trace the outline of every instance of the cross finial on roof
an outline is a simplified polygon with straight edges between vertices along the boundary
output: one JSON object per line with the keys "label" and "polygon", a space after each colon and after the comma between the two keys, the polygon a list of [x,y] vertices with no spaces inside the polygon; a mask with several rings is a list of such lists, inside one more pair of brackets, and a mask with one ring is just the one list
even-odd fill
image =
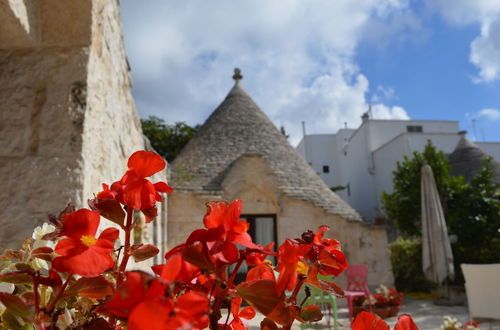
{"label": "cross finial on roof", "polygon": [[234,75],[232,77],[235,81],[236,84],[238,84],[240,80],[244,79],[243,78],[243,76],[241,74],[241,70],[239,68],[235,68],[234,71]]}

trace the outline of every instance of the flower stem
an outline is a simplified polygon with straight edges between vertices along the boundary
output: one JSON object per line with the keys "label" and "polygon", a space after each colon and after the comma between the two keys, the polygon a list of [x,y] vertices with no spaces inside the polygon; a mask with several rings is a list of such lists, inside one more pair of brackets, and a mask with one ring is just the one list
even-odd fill
{"label": "flower stem", "polygon": [[34,295],[35,313],[35,324],[39,322],[40,314],[40,298],[38,290],[39,285],[38,280],[34,275],[33,277],[33,283],[34,281],[33,288]]}
{"label": "flower stem", "polygon": [[63,295],[65,290],[73,276],[74,275],[70,273],[65,281],[62,286],[60,290],[57,295],[51,303],[50,302],[46,308],[47,312],[50,314],[54,308],[57,304],[57,302],[61,299]]}
{"label": "flower stem", "polygon": [[233,283],[239,269],[241,265],[245,258],[242,255],[238,261],[235,267],[230,276],[228,283],[228,287],[230,288],[234,287],[234,285]]}
{"label": "flower stem", "polygon": [[288,299],[288,301],[292,302],[294,305],[296,301],[296,298],[302,286],[306,279],[306,276],[300,274],[296,285],[292,294]]}
{"label": "flower stem", "polygon": [[118,268],[117,287],[123,280],[124,274],[130,255],[130,243],[132,227],[132,221],[134,209],[130,207],[127,207],[127,215],[125,229],[125,243],[123,255],[121,263],[119,269]]}

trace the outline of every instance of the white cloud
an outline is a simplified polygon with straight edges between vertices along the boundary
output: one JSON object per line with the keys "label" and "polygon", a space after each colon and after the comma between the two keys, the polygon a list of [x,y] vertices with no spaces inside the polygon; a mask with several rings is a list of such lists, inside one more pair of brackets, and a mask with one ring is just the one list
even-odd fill
{"label": "white cloud", "polygon": [[379,85],[376,89],[375,93],[372,95],[371,100],[372,103],[377,103],[392,100],[396,98],[395,90],[391,87],[387,87]]}
{"label": "white cloud", "polygon": [[471,51],[470,58],[471,62],[479,68],[479,74],[476,80],[478,82],[490,82],[500,78],[500,14],[497,19],[491,22],[484,23],[481,31],[481,35],[476,38],[471,44]]}
{"label": "white cloud", "polygon": [[474,78],[474,82],[491,82],[500,79],[500,0],[427,0],[428,7],[442,15],[449,23],[461,26],[472,24],[477,24],[481,26],[481,34],[474,39],[471,43],[470,48],[471,49],[469,59],[479,70],[478,76]]}
{"label": "white cloud", "polygon": [[478,112],[478,116],[483,117],[489,120],[494,121],[499,121],[500,119],[500,110],[496,109],[488,108],[489,109],[484,109]]}
{"label": "white cloud", "polygon": [[383,104],[376,104],[372,106],[372,114],[374,119],[390,119],[409,120],[410,118],[406,111],[401,107],[397,106],[395,106],[389,107]]}
{"label": "white cloud", "polygon": [[[134,94],[142,116],[156,114],[170,122],[182,120],[192,124],[203,122],[228,92],[232,84],[231,76],[233,67],[241,67],[244,77],[243,86],[276,124],[283,123],[290,134],[292,143],[299,142],[301,121],[306,120],[309,133],[322,132],[333,132],[347,122],[351,128],[360,124],[360,115],[367,110],[366,95],[369,91],[369,83],[354,61],[355,50],[366,30],[378,30],[377,36],[381,37],[390,30],[392,36],[399,29],[415,29],[414,21],[409,27],[401,23],[409,14],[408,0],[312,1],[291,0],[286,2],[262,0],[232,1],[172,1],[166,2],[125,0],[121,3],[126,46],[134,80]],[[399,107],[392,107],[381,105],[381,115],[392,118],[401,117],[404,110]]]}

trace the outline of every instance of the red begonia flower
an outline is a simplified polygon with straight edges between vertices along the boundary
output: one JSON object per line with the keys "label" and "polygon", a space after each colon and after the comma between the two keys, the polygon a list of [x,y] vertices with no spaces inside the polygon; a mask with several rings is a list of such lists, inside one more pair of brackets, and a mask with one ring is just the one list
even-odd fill
{"label": "red begonia flower", "polygon": [[[162,294],[153,295],[149,294],[150,288],[146,294],[145,299],[134,307],[129,316],[127,322],[127,329],[134,330],[148,330],[203,329],[208,326],[208,300],[207,296],[199,292],[190,291],[182,295],[175,300],[166,297]],[[157,286],[162,285],[157,281],[153,281],[152,286]]]}
{"label": "red begonia flower", "polygon": [[201,242],[203,247],[196,246],[202,254],[199,255],[198,260],[188,260],[202,269],[218,269],[218,274],[222,274],[222,269],[229,264],[236,262],[239,256],[239,251],[235,244],[238,244],[250,248],[259,248],[252,241],[251,237],[247,232],[249,224],[243,220],[239,219],[241,211],[241,201],[237,200],[231,203],[220,201],[211,202],[207,204],[207,212],[204,218],[204,224],[207,229],[194,230],[188,238],[185,244],[184,258],[186,258],[186,251],[192,248],[196,242]]}
{"label": "red begonia flower", "polygon": [[247,232],[249,228],[249,223],[240,219],[242,204],[242,200],[236,200],[230,203],[223,201],[215,201],[207,204],[207,212],[203,220],[204,224],[207,229],[215,229],[219,228],[223,229],[220,236],[221,240],[232,242],[246,247],[253,248],[257,247],[252,241],[251,237]]}
{"label": "red begonia flower", "polygon": [[64,215],[63,219],[61,236],[67,237],[59,241],[54,250],[60,257],[55,258],[52,262],[52,267],[59,272],[66,272],[87,277],[92,277],[97,276],[113,266],[114,262],[110,254],[114,249],[114,242],[118,237],[119,233],[117,229],[111,228],[104,230],[98,238],[94,237],[100,222],[100,216],[98,211],[92,211],[85,209],[81,209],[70,214]]}
{"label": "red begonia flower", "polygon": [[258,259],[257,262],[254,267],[253,267],[247,272],[246,281],[251,281],[261,279],[268,279],[275,280],[275,277],[274,272],[271,265],[269,265],[270,261],[266,260],[262,262]]}
{"label": "red begonia flower", "polygon": [[398,321],[394,328],[394,330],[416,330],[420,329],[417,326],[414,322],[410,315],[404,314],[403,314],[398,317]]}
{"label": "red begonia flower", "polygon": [[276,287],[275,292],[277,296],[281,296],[284,291],[287,290],[292,291],[296,284],[298,275],[296,270],[299,262],[304,254],[303,248],[299,245],[297,241],[291,239],[287,239],[278,249],[278,261],[277,270],[279,274]]}
{"label": "red begonia flower", "polygon": [[[253,249],[248,252],[245,259],[248,266],[253,266],[264,261],[267,255],[271,254],[271,252],[273,248],[275,243],[273,242],[263,247],[261,245],[257,245],[257,249]],[[264,253],[267,252],[269,253]]]}
{"label": "red begonia flower", "polygon": [[170,193],[174,190],[164,182],[152,183],[146,178],[164,169],[167,163],[158,154],[148,151],[137,151],[128,159],[128,170],[119,182],[112,183],[111,188],[103,184],[103,191],[97,194],[97,199],[116,199],[121,203],[138,210],[144,210],[153,208],[157,201],[161,203],[162,199],[160,192],[166,193]]}
{"label": "red begonia flower", "polygon": [[168,281],[178,281],[182,282],[189,283],[201,273],[200,269],[196,266],[186,261],[182,257],[182,252],[180,251],[170,256],[167,260],[165,264],[161,265],[156,265],[152,267],[153,271],[160,276],[163,280]]}
{"label": "red begonia flower", "polygon": [[148,289],[147,288],[148,282],[152,282],[153,278],[151,275],[141,272],[136,271],[126,272],[126,279],[117,289],[114,295],[100,308],[99,312],[100,312],[106,315],[114,316],[120,318],[127,318],[135,307],[140,303],[146,299],[147,292],[150,296],[163,295],[164,290],[161,286],[155,285]]}
{"label": "red begonia flower", "polygon": [[253,308],[249,306],[245,307],[240,311],[240,306],[242,302],[242,298],[238,297],[232,299],[231,304],[231,313],[233,316],[233,320],[229,323],[230,327],[234,330],[245,330],[246,328],[241,319],[242,318],[250,320],[257,314]]}
{"label": "red begonia flower", "polygon": [[352,330],[390,330],[390,327],[378,316],[368,312],[364,311],[358,314],[354,321],[352,322],[351,327]]}
{"label": "red begonia flower", "polygon": [[307,282],[320,288],[337,294],[342,295],[343,291],[337,286],[331,282],[323,281],[317,279],[317,275],[320,274],[324,276],[333,276],[337,277],[343,271],[347,268],[347,261],[344,254],[341,250],[341,246],[340,242],[334,239],[327,239],[323,238],[324,233],[330,229],[325,225],[319,228],[313,239],[313,243],[310,244],[311,248],[306,255],[306,260],[310,266],[308,274]]}

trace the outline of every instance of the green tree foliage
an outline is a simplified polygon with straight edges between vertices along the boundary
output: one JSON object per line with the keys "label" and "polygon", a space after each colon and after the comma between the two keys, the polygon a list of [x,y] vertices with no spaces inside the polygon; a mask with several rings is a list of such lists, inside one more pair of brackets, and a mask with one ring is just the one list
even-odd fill
{"label": "green tree foliage", "polygon": [[141,119],[142,128],[144,133],[150,141],[153,148],[163,157],[170,162],[174,160],[181,150],[196,133],[200,126],[198,125],[192,127],[183,122],[177,122],[172,125],[166,124],[164,120],[155,116],[151,116],[146,119]]}
{"label": "green tree foliage", "polygon": [[492,159],[488,157],[481,172],[475,177],[462,190],[458,192],[450,203],[446,218],[450,233],[455,235],[459,238],[453,246],[456,268],[461,263],[493,263],[500,262],[500,185],[493,183],[494,173],[491,165]]}
{"label": "green tree foliage", "polygon": [[421,169],[425,162],[431,166],[434,175],[445,214],[449,203],[455,193],[463,188],[463,179],[459,177],[452,177],[450,173],[450,168],[449,163],[444,153],[436,150],[429,139],[422,154],[414,151],[412,160],[407,156],[404,157],[402,162],[397,162],[397,168],[393,173],[394,192],[390,194],[382,192],[382,200],[388,216],[396,225],[397,229],[403,234],[409,236],[415,235],[420,237],[421,231],[421,215],[420,176]]}
{"label": "green tree foliage", "polygon": [[[500,261],[500,186],[493,181],[494,175],[491,163],[492,159],[487,159],[481,172],[468,183],[465,183],[462,177],[453,177],[450,172],[450,166],[444,153],[438,152],[429,141],[423,153],[414,152],[412,159],[405,157],[403,161],[397,163],[397,168],[393,173],[394,192],[391,194],[383,193],[382,199],[389,217],[396,225],[403,238],[398,239],[391,247],[394,272],[400,290],[424,290],[428,287],[425,281],[420,281],[421,266],[421,209],[420,184],[421,168],[425,161],[432,167],[447,223],[449,234],[457,236],[457,241],[452,244],[455,266],[457,284],[463,283],[463,277],[460,266],[461,263],[495,263]],[[419,266],[417,271],[411,270],[419,281],[411,282],[407,262],[411,262]],[[416,253],[415,248],[420,252]]]}
{"label": "green tree foliage", "polygon": [[410,292],[422,292],[430,291],[435,285],[426,279],[423,273],[422,258],[422,243],[420,238],[412,238],[398,237],[395,241],[390,244],[392,268],[395,279],[396,288],[401,291]]}

